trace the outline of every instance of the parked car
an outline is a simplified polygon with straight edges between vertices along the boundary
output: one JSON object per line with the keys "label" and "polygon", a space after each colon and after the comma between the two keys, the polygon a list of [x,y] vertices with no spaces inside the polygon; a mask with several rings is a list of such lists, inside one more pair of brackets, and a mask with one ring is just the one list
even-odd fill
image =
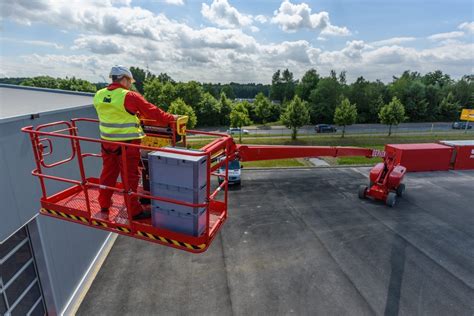
{"label": "parked car", "polygon": [[334,126],[327,124],[317,124],[315,127],[316,134],[317,133],[333,133],[337,132],[337,130]]}
{"label": "parked car", "polygon": [[467,129],[471,129],[472,127],[472,125],[469,125],[468,122],[453,122],[452,124],[452,128],[455,129],[466,129],[466,124],[468,124]]}
{"label": "parked car", "polygon": [[[230,186],[232,184],[239,185],[241,184],[241,170],[243,167],[238,159],[237,159],[230,161],[228,167],[228,180]],[[221,166],[219,169],[219,174],[224,176],[219,176],[218,179],[219,184],[223,183],[225,172],[225,166]]]}
{"label": "parked car", "polygon": [[[239,134],[241,131],[241,129],[239,128],[230,128],[227,130],[227,134],[231,135],[235,134]],[[242,129],[242,134],[249,134],[249,131],[245,129]]]}

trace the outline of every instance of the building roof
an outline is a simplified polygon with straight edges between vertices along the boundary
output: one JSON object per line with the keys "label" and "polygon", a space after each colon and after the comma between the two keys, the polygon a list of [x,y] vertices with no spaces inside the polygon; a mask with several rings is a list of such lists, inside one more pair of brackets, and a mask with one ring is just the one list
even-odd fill
{"label": "building roof", "polygon": [[9,120],[15,118],[34,115],[49,112],[85,106],[91,106],[93,101],[93,93],[89,93],[51,89],[11,85],[5,84],[0,84],[0,121]]}
{"label": "building roof", "polygon": [[474,275],[473,230],[474,223],[472,185],[474,175],[472,171],[410,173],[404,180],[408,190],[393,209],[380,202],[359,199],[356,192],[359,185],[368,182],[366,176],[371,168],[332,168],[244,170],[242,174],[244,185],[229,192],[229,219],[205,254],[192,254],[123,236],[118,238],[80,307],[76,315],[115,314],[131,313],[140,315],[159,314],[252,315],[317,315],[416,314],[421,312],[425,314],[474,315],[473,294]]}

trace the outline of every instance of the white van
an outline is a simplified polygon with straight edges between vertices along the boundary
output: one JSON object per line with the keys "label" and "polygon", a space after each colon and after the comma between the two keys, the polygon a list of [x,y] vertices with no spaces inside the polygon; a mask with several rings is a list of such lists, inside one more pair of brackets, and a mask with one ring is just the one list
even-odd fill
{"label": "white van", "polygon": [[[236,160],[229,161],[228,172],[228,180],[229,184],[233,184],[240,185],[241,183],[241,171],[242,167],[239,160],[235,159]],[[225,172],[225,165],[224,165],[219,168],[219,174],[222,174],[223,176],[218,178],[219,184],[221,184],[224,178]]]}

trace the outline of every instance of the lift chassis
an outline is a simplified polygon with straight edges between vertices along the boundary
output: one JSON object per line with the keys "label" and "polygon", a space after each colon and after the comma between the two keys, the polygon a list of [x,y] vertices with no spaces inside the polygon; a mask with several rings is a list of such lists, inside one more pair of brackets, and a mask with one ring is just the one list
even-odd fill
{"label": "lift chassis", "polygon": [[[141,186],[135,191],[127,186],[128,178],[127,170],[122,170],[122,181],[111,187],[102,185],[97,174],[90,174],[88,160],[101,158],[100,146],[111,141],[82,136],[78,131],[83,130],[82,124],[89,124],[86,130],[98,129],[98,120],[81,118],[40,125],[36,127],[28,126],[21,129],[30,137],[36,167],[31,173],[39,179],[42,193],[40,214],[128,236],[195,253],[206,251],[227,218],[228,204],[228,165],[231,160],[249,161],[311,157],[330,157],[353,156],[380,157],[383,161],[375,166],[370,172],[369,186],[361,186],[358,197],[384,201],[389,206],[395,205],[396,197],[402,195],[405,187],[402,181],[407,169],[394,163],[393,157],[383,151],[372,149],[353,147],[323,146],[280,146],[236,144],[231,136],[225,134],[186,130],[184,121],[180,119],[169,128],[161,127],[145,122],[144,130],[147,136],[140,145],[130,143],[120,142],[121,152],[126,152],[127,147],[137,147],[144,152],[154,151],[183,154],[175,146],[187,147],[187,136],[192,134],[208,137],[209,143],[197,150],[185,152],[190,156],[207,156],[207,189],[205,203],[192,203],[152,195],[145,186]],[[132,197],[149,200],[155,200],[193,208],[206,208],[206,228],[200,236],[192,236],[152,226],[151,219],[133,220],[128,208]],[[103,214],[97,201],[98,193],[102,189],[114,190],[112,205],[108,214]],[[72,168],[78,170],[79,179],[58,177],[55,172],[46,172],[50,169],[63,168],[69,164],[75,164]],[[56,159],[53,154],[53,145],[59,143],[65,149],[69,148],[69,156],[63,159]],[[68,187],[62,191],[49,193],[47,181],[67,183]],[[223,178],[215,188],[211,186],[216,178]],[[122,165],[126,165],[126,155],[121,155]]]}

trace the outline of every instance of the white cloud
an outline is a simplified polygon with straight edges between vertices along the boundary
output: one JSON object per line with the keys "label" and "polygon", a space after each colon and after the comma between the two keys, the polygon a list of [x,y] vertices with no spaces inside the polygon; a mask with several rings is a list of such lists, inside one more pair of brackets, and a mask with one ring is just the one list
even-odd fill
{"label": "white cloud", "polygon": [[[138,36],[153,39],[159,39],[160,35],[158,29],[169,21],[162,14],[156,15],[149,11],[138,7],[130,7],[126,6],[114,7],[110,1],[91,0],[87,1],[71,0],[67,2],[57,1],[37,0],[39,1],[10,1],[5,3],[1,12],[3,18],[9,18],[15,21],[23,24],[30,25],[37,22],[49,24],[64,29],[83,30],[107,34],[120,34]],[[123,1],[120,3],[125,4],[130,1]]]}
{"label": "white cloud", "polygon": [[[439,69],[457,78],[472,71],[472,54],[474,44],[463,42],[466,38],[454,36],[434,43],[435,47],[419,48],[407,48],[402,45],[416,39],[409,37],[398,37],[370,43],[359,40],[347,41],[343,47],[330,51],[314,46],[310,41],[300,40],[266,43],[259,41],[255,35],[248,31],[257,30],[250,22],[264,19],[253,17],[243,32],[242,27],[229,28],[209,27],[192,27],[183,22],[170,19],[163,14],[159,14],[131,5],[129,1],[116,2],[103,0],[84,1],[72,0],[68,2],[51,0],[25,1],[6,2],[1,14],[7,19],[28,24],[44,23],[56,28],[63,28],[74,31],[67,34],[79,34],[70,50],[56,54],[35,54],[17,57],[2,57],[0,73],[15,76],[26,76],[46,74],[54,76],[75,76],[94,81],[102,80],[101,75],[106,77],[112,63],[130,66],[148,67],[154,73],[166,72],[175,79],[185,81],[194,80],[209,82],[258,82],[269,83],[275,70],[289,68],[298,79],[310,68],[315,68],[325,76],[332,68],[337,71],[346,70],[349,82],[361,75],[370,80],[381,79],[389,82],[392,77],[406,69],[423,72]],[[293,16],[296,22],[289,23],[277,22],[282,28],[286,25],[287,31],[305,28],[320,30],[318,39],[322,40],[342,29],[329,23],[329,15],[325,12],[313,14],[306,4],[295,5],[285,1],[291,7],[300,9]],[[53,47],[58,44],[36,40],[30,45],[41,45]],[[458,27],[467,32],[468,25],[463,24]],[[292,12],[277,10],[274,19],[281,12]]]}
{"label": "white cloud", "polygon": [[464,36],[464,33],[461,31],[452,31],[454,32],[450,32],[434,34],[428,37],[428,39],[435,41],[446,40],[450,39],[457,38]]}
{"label": "white cloud", "polygon": [[295,4],[291,3],[289,0],[285,0],[281,4],[278,10],[274,11],[274,17],[271,19],[271,23],[278,24],[283,31],[288,32],[294,32],[300,29],[306,28],[319,30],[322,35],[344,36],[352,34],[346,27],[340,27],[331,25],[328,12],[323,11],[318,13],[311,13],[312,10],[307,3]]}
{"label": "white cloud", "polygon": [[370,45],[375,46],[395,45],[399,45],[403,43],[415,41],[417,39],[414,37],[395,37],[391,38],[383,40],[371,42]]}
{"label": "white cloud", "polygon": [[132,1],[133,0],[110,0],[110,5],[112,6],[116,5],[121,6],[130,6],[130,5]]}
{"label": "white cloud", "polygon": [[468,33],[474,33],[474,22],[464,22],[458,26],[458,29],[460,29]]}
{"label": "white cloud", "polygon": [[267,21],[268,23],[268,18],[266,16],[262,15],[256,15],[254,19],[258,22],[262,24],[266,23]]}
{"label": "white cloud", "polygon": [[237,9],[229,4],[227,0],[213,0],[210,6],[204,3],[202,4],[201,13],[206,19],[215,24],[222,27],[236,28],[239,27],[248,26],[252,24],[252,15],[247,15],[241,14]]}
{"label": "white cloud", "polygon": [[176,5],[181,6],[185,4],[184,1],[185,0],[165,0],[165,3],[173,5]]}
{"label": "white cloud", "polygon": [[99,36],[92,36],[82,36],[75,40],[72,49],[85,49],[97,54],[105,55],[112,54],[118,54],[122,53],[126,50],[123,44],[124,42],[116,38]]}
{"label": "white cloud", "polygon": [[260,31],[260,29],[259,28],[255,26],[252,26],[250,27],[251,31],[255,33]]}
{"label": "white cloud", "polygon": [[0,41],[4,41],[17,43],[29,45],[40,46],[48,47],[52,47],[56,49],[63,49],[63,46],[53,42],[37,40],[24,40],[13,38],[0,37]]}

